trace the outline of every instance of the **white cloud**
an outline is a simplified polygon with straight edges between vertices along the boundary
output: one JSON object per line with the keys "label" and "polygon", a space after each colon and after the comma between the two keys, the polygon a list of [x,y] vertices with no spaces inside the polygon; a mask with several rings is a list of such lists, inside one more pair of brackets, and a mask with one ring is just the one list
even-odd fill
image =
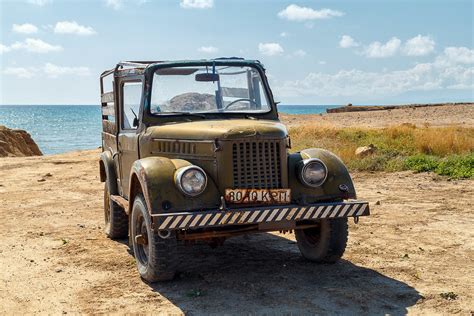
{"label": "white cloud", "polygon": [[35,25],[28,23],[24,23],[26,24],[13,24],[12,29],[13,32],[25,34],[30,34],[37,33],[38,29]]}
{"label": "white cloud", "polygon": [[15,76],[19,78],[24,78],[28,79],[33,77],[35,72],[34,68],[14,67],[8,67],[2,72],[4,73],[2,74]]}
{"label": "white cloud", "polygon": [[182,0],[180,1],[180,5],[182,8],[189,9],[203,9],[212,8],[214,3],[213,4],[213,0]]}
{"label": "white cloud", "polygon": [[453,63],[468,64],[474,64],[474,49],[469,49],[465,47],[448,47],[444,49],[444,56],[441,56],[438,60],[438,62],[444,61],[445,62]]}
{"label": "white cloud", "polygon": [[305,57],[307,55],[306,51],[305,51],[301,49],[297,50],[292,54],[298,57]]}
{"label": "white cloud", "polygon": [[52,0],[27,0],[28,3],[40,6],[43,6],[47,4],[52,3]]}
{"label": "white cloud", "polygon": [[264,55],[271,56],[279,55],[283,53],[285,51],[284,50],[280,44],[276,43],[259,43],[258,48],[260,53]]}
{"label": "white cloud", "polygon": [[280,35],[282,37],[288,37],[289,35],[289,33],[287,32],[281,32]]}
{"label": "white cloud", "polygon": [[325,65],[327,62],[323,60],[322,60],[318,62],[318,64],[323,65]]}
{"label": "white cloud", "polygon": [[21,42],[16,42],[10,46],[11,51],[12,50],[25,50],[29,52],[40,53],[44,53],[62,51],[63,49],[61,46],[57,45],[53,45],[45,42],[39,39],[27,38],[25,41]]}
{"label": "white cloud", "polygon": [[121,9],[123,5],[123,1],[121,0],[105,0],[105,2],[106,6],[111,8],[115,10],[119,10]]}
{"label": "white cloud", "polygon": [[343,35],[340,40],[339,45],[342,48],[347,48],[356,47],[360,45],[359,43],[354,40],[351,36],[347,35]]}
{"label": "white cloud", "polygon": [[302,7],[295,4],[291,4],[278,13],[278,17],[292,21],[304,21],[322,19],[328,19],[334,17],[339,17],[344,15],[345,13],[336,10],[328,9],[315,10],[311,8],[306,7]]}
{"label": "white cloud", "polygon": [[402,54],[409,56],[424,56],[429,54],[433,52],[435,47],[435,41],[431,37],[419,35],[410,39],[405,42],[402,48]]}
{"label": "white cloud", "polygon": [[46,75],[52,78],[55,78],[62,75],[69,75],[86,76],[90,75],[90,71],[88,67],[78,66],[80,67],[72,67],[58,66],[51,63],[46,63],[42,69]]}
{"label": "white cloud", "polygon": [[199,48],[198,47],[198,51],[204,53],[210,54],[217,53],[219,51],[218,48],[217,48],[213,46],[203,46]]}
{"label": "white cloud", "polygon": [[275,85],[280,97],[299,97],[303,96],[326,97],[343,97],[354,98],[361,97],[366,98],[394,96],[413,91],[428,91],[440,89],[474,89],[474,50],[470,50],[463,47],[454,47],[447,49],[431,63],[421,63],[407,69],[390,71],[384,70],[376,72],[364,71],[355,69],[349,70],[341,70],[333,74],[317,72],[310,72],[307,76],[300,80],[282,82]]}
{"label": "white cloud", "polygon": [[401,44],[401,40],[395,37],[393,37],[384,44],[377,41],[370,44],[364,49],[363,53],[366,57],[373,58],[384,58],[394,56],[399,51]]}
{"label": "white cloud", "polygon": [[51,63],[47,63],[40,67],[9,67],[5,68],[2,72],[3,74],[8,75],[15,76],[19,78],[32,78],[36,76],[46,76],[49,78],[57,78],[64,75],[85,76],[89,76],[91,73],[89,67],[79,66],[70,67],[66,66],[59,66]]}
{"label": "white cloud", "polygon": [[103,0],[106,6],[114,10],[121,10],[125,5],[126,4],[130,4],[141,5],[149,2],[151,0]]}
{"label": "white cloud", "polygon": [[63,34],[73,34],[86,36],[88,35],[92,35],[96,34],[95,30],[92,27],[88,26],[79,25],[77,22],[73,21],[59,21],[61,22],[57,22],[54,28],[54,32],[56,33]]}
{"label": "white cloud", "polygon": [[10,51],[12,49],[8,46],[6,46],[2,44],[0,44],[0,54],[2,54]]}

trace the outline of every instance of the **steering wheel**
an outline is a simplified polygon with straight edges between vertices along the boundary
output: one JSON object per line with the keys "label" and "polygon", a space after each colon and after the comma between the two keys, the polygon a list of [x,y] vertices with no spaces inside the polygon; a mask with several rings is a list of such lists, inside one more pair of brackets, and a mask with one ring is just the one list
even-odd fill
{"label": "steering wheel", "polygon": [[254,100],[247,98],[241,98],[236,100],[235,100],[226,105],[224,109],[228,109],[229,108],[235,104],[242,101],[249,101],[251,103],[255,104],[257,107],[258,105]]}

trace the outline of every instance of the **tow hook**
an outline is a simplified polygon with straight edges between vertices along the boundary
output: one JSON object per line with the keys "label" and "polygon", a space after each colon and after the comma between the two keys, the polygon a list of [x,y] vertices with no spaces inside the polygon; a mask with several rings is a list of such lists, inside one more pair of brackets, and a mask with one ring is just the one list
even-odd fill
{"label": "tow hook", "polygon": [[166,239],[170,237],[171,235],[171,231],[169,230],[161,230],[159,231],[158,232],[158,236],[163,239]]}

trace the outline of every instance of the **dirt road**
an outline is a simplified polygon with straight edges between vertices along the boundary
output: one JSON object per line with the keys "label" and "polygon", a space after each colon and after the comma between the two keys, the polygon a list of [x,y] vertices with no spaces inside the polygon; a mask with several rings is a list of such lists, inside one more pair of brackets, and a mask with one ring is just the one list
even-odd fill
{"label": "dirt road", "polygon": [[0,166],[0,314],[27,313],[66,313],[147,312],[203,314],[281,314],[285,313],[358,314],[444,314],[461,312],[468,315],[474,310],[474,216],[473,212],[474,180],[452,181],[429,174],[396,173],[392,174],[354,174],[359,197],[371,201],[372,217],[361,219],[358,225],[351,223],[348,248],[341,263],[333,265],[315,265],[302,260],[292,235],[261,234],[231,239],[221,248],[213,249],[205,245],[189,248],[182,258],[182,272],[175,281],[156,285],[149,285],[140,280],[125,241],[119,242],[108,240],[102,232],[102,185],[98,179],[97,151],[85,151],[54,156],[0,159]]}

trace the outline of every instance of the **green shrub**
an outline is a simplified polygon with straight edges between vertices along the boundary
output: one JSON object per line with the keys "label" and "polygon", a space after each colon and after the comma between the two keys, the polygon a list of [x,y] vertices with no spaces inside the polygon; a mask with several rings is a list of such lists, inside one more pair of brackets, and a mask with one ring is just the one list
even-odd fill
{"label": "green shrub", "polygon": [[415,170],[413,171],[421,172],[434,171],[438,166],[439,162],[439,158],[432,156],[422,154],[418,154],[418,155],[411,156],[405,159],[405,165],[406,169]]}
{"label": "green shrub", "polygon": [[412,170],[419,172],[423,172],[432,171],[440,175],[449,176],[455,178],[474,178],[474,152],[466,155],[453,155],[443,158],[421,154],[409,157],[405,159],[404,168]]}
{"label": "green shrub", "polygon": [[456,178],[474,178],[474,152],[469,155],[463,156],[456,155],[448,157],[440,161],[435,171],[437,174],[450,176]]}

